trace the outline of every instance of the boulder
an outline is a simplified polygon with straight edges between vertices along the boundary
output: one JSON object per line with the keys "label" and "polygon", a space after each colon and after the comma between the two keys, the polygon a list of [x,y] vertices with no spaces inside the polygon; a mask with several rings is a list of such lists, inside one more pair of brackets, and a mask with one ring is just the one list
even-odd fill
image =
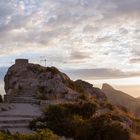
{"label": "boulder", "polygon": [[[75,98],[79,93],[73,90],[67,86],[66,81],[71,81],[69,77],[65,74],[59,71],[57,68],[53,67],[44,67],[40,65],[36,64],[26,63],[25,62],[23,66],[18,60],[18,63],[16,63],[8,69],[7,74],[6,74],[4,79],[5,83],[5,90],[7,95],[12,97],[18,95],[18,94],[22,95],[27,94],[35,96],[38,98],[44,99],[48,99],[67,98]],[[69,95],[69,96],[67,95],[68,93]]]}

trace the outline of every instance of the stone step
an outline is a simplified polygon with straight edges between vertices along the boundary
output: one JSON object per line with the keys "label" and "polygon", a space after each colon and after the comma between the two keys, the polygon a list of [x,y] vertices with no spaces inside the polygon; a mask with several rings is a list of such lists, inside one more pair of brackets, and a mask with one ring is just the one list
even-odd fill
{"label": "stone step", "polygon": [[36,101],[38,99],[30,98],[14,98],[11,100],[15,101],[13,100],[22,101]]}
{"label": "stone step", "polygon": [[17,97],[16,95],[13,99],[36,99],[33,97],[19,96]]}
{"label": "stone step", "polygon": [[19,101],[23,102],[21,101],[26,102],[34,102],[38,100],[36,100],[30,99],[32,100],[28,99],[13,99],[12,102],[14,101],[21,102]]}
{"label": "stone step", "polygon": [[24,123],[28,123],[33,119],[24,119],[24,118],[20,120],[11,120],[13,119],[7,120],[0,120],[0,127],[1,125],[2,124],[13,124]]}
{"label": "stone step", "polygon": [[21,99],[12,99],[11,102],[15,101],[20,102],[24,102],[22,103],[27,102],[27,103],[30,102],[35,102],[39,100],[33,99],[25,99],[21,98],[23,99],[19,98]]}
{"label": "stone step", "polygon": [[14,97],[34,97],[36,96],[30,95],[17,95]]}
{"label": "stone step", "polygon": [[13,123],[9,124],[1,123],[0,125],[0,129],[4,129],[15,128],[28,128],[29,124],[30,123],[19,123],[17,124]]}
{"label": "stone step", "polygon": [[5,121],[14,120],[12,121],[17,120],[32,120],[34,118],[32,117],[12,117],[6,116],[8,117],[0,117],[0,123],[1,121]]}
{"label": "stone step", "polygon": [[33,98],[30,98],[26,97],[28,98],[23,98],[19,97],[18,99],[17,97],[12,99],[12,100],[16,101],[14,100],[19,101],[33,101],[37,99]]}
{"label": "stone step", "polygon": [[[24,127],[19,127],[21,128],[8,128],[8,131],[10,131],[10,133],[15,134],[15,133],[26,134],[30,134],[34,132],[31,130],[27,127],[28,128]],[[2,129],[6,131],[7,131],[6,127],[5,129]]]}
{"label": "stone step", "polygon": [[40,116],[36,115],[8,115],[10,114],[6,115],[1,115],[0,113],[0,120],[2,118],[6,118],[4,119],[9,118],[30,118],[28,119],[38,117]]}
{"label": "stone step", "polygon": [[16,96],[18,97],[23,96],[30,97],[34,97],[36,95],[32,94],[17,94]]}
{"label": "stone step", "polygon": [[13,100],[9,102],[12,103],[20,103],[20,104],[24,103],[35,104],[39,104],[41,102],[37,101],[33,101],[29,100],[30,101],[26,100]]}
{"label": "stone step", "polygon": [[[37,105],[32,103],[32,105],[28,103],[24,103],[22,104],[20,100],[20,104],[18,103],[8,103],[2,104],[4,107],[6,107],[4,106],[9,107],[10,105],[11,109],[6,111],[1,111],[0,114],[0,130],[8,130],[13,133],[17,133],[15,132],[21,133],[25,133],[25,134],[29,132],[30,134],[31,132],[32,131],[28,128],[30,121],[37,117],[39,117],[41,114],[40,106]],[[31,101],[29,102],[33,101],[37,101],[34,99],[30,100],[32,99],[26,98],[28,99],[24,99],[24,102]]]}

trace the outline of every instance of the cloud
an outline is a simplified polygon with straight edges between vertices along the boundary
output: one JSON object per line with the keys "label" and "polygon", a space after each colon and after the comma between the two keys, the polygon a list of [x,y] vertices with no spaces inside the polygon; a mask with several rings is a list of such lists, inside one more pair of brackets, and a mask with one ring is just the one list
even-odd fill
{"label": "cloud", "polygon": [[131,53],[132,51],[133,56],[137,56],[136,57],[140,56],[140,45],[139,44],[135,44],[134,48],[133,46]]}
{"label": "cloud", "polygon": [[111,41],[111,37],[109,36],[106,36],[102,37],[98,37],[96,41],[96,43],[103,43]]}
{"label": "cloud", "polygon": [[81,59],[79,60],[90,58],[91,57],[91,53],[90,52],[80,51],[72,51],[70,54],[70,59],[76,59],[74,60]]}
{"label": "cloud", "polygon": [[140,63],[140,58],[132,58],[131,60],[130,58],[130,63]]}
{"label": "cloud", "polygon": [[0,3],[0,19],[4,19],[8,17],[8,16],[12,14],[10,13],[13,13],[14,9],[12,3],[10,1],[6,0],[1,0]]}
{"label": "cloud", "polygon": [[94,33],[98,31],[99,31],[99,27],[95,27],[91,25],[86,25],[83,29],[83,33]]}
{"label": "cloud", "polygon": [[[133,77],[140,76],[140,71],[132,72],[127,72],[116,69],[115,69],[100,68],[96,69],[61,69],[61,71],[66,73],[71,78],[76,80],[77,79],[93,80],[102,79],[113,79],[128,78]],[[0,67],[0,81],[2,81],[3,80],[6,73],[8,69],[8,67]],[[43,58],[42,59],[43,61]]]}
{"label": "cloud", "polygon": [[71,70],[65,70],[65,72],[69,74],[73,79],[80,79],[78,78],[89,80],[105,79],[112,79],[127,78],[136,76],[140,76],[140,71],[136,72],[126,72],[116,69],[109,69],[103,68],[99,68],[97,69],[79,69],[73,70],[75,69]]}
{"label": "cloud", "polygon": [[139,27],[140,4],[140,0],[129,0],[125,1],[119,0],[59,0],[22,0],[18,1],[10,0],[0,0],[0,51],[1,59],[9,59],[9,61],[17,57],[24,57],[33,58],[41,56],[45,56],[48,60],[48,63],[51,63],[57,66],[60,66],[64,68],[69,68],[90,69],[103,67],[107,69],[115,69],[117,63],[117,69],[122,70],[129,70],[134,71],[135,69],[139,69],[138,63],[129,63],[132,61],[134,62],[133,58],[136,58],[140,56]]}

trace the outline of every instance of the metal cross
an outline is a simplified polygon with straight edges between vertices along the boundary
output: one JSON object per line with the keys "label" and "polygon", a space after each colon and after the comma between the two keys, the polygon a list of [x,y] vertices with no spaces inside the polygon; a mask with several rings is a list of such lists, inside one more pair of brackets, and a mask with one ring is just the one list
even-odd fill
{"label": "metal cross", "polygon": [[44,61],[45,65],[46,68],[47,60],[48,59],[43,59],[45,60],[41,60],[39,61]]}

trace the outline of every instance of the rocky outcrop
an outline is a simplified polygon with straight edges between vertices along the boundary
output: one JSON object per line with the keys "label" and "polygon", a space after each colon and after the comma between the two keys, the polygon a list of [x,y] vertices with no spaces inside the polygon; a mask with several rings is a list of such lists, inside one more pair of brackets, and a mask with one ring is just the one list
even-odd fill
{"label": "rocky outcrop", "polygon": [[94,97],[99,100],[101,99],[102,100],[106,100],[107,99],[105,95],[102,91],[101,89],[93,87],[93,85],[87,82],[81,80],[77,80],[76,82],[75,80],[76,85],[80,86],[85,93],[89,94],[89,95]]}
{"label": "rocky outcrop", "polygon": [[77,94],[76,92],[68,88],[63,82],[65,79],[69,80],[69,78],[64,74],[60,72],[55,68],[54,67],[48,68],[43,67],[39,65],[31,64],[28,63],[27,65],[22,65],[16,64],[11,67],[8,71],[5,77],[5,90],[7,95],[11,95],[14,96],[18,94],[27,94],[35,96],[38,98],[45,99],[50,99],[61,98],[65,97],[66,94],[73,94],[73,96]]}
{"label": "rocky outcrop", "polygon": [[99,98],[102,99],[106,98],[104,93],[100,90],[96,88],[95,88],[90,84],[86,82],[79,80],[75,82],[70,79],[67,75],[59,71],[57,68],[53,67],[44,67],[37,64],[32,64],[27,62],[29,61],[25,59],[25,60],[20,59],[15,61],[17,62],[12,66],[9,69],[4,79],[5,83],[5,87],[6,95],[10,97],[10,99],[11,99],[16,96],[21,95],[19,96],[29,95],[33,96],[38,99],[43,100],[51,100],[61,98],[72,100],[76,98],[80,93],[84,93],[92,96],[99,99]]}

